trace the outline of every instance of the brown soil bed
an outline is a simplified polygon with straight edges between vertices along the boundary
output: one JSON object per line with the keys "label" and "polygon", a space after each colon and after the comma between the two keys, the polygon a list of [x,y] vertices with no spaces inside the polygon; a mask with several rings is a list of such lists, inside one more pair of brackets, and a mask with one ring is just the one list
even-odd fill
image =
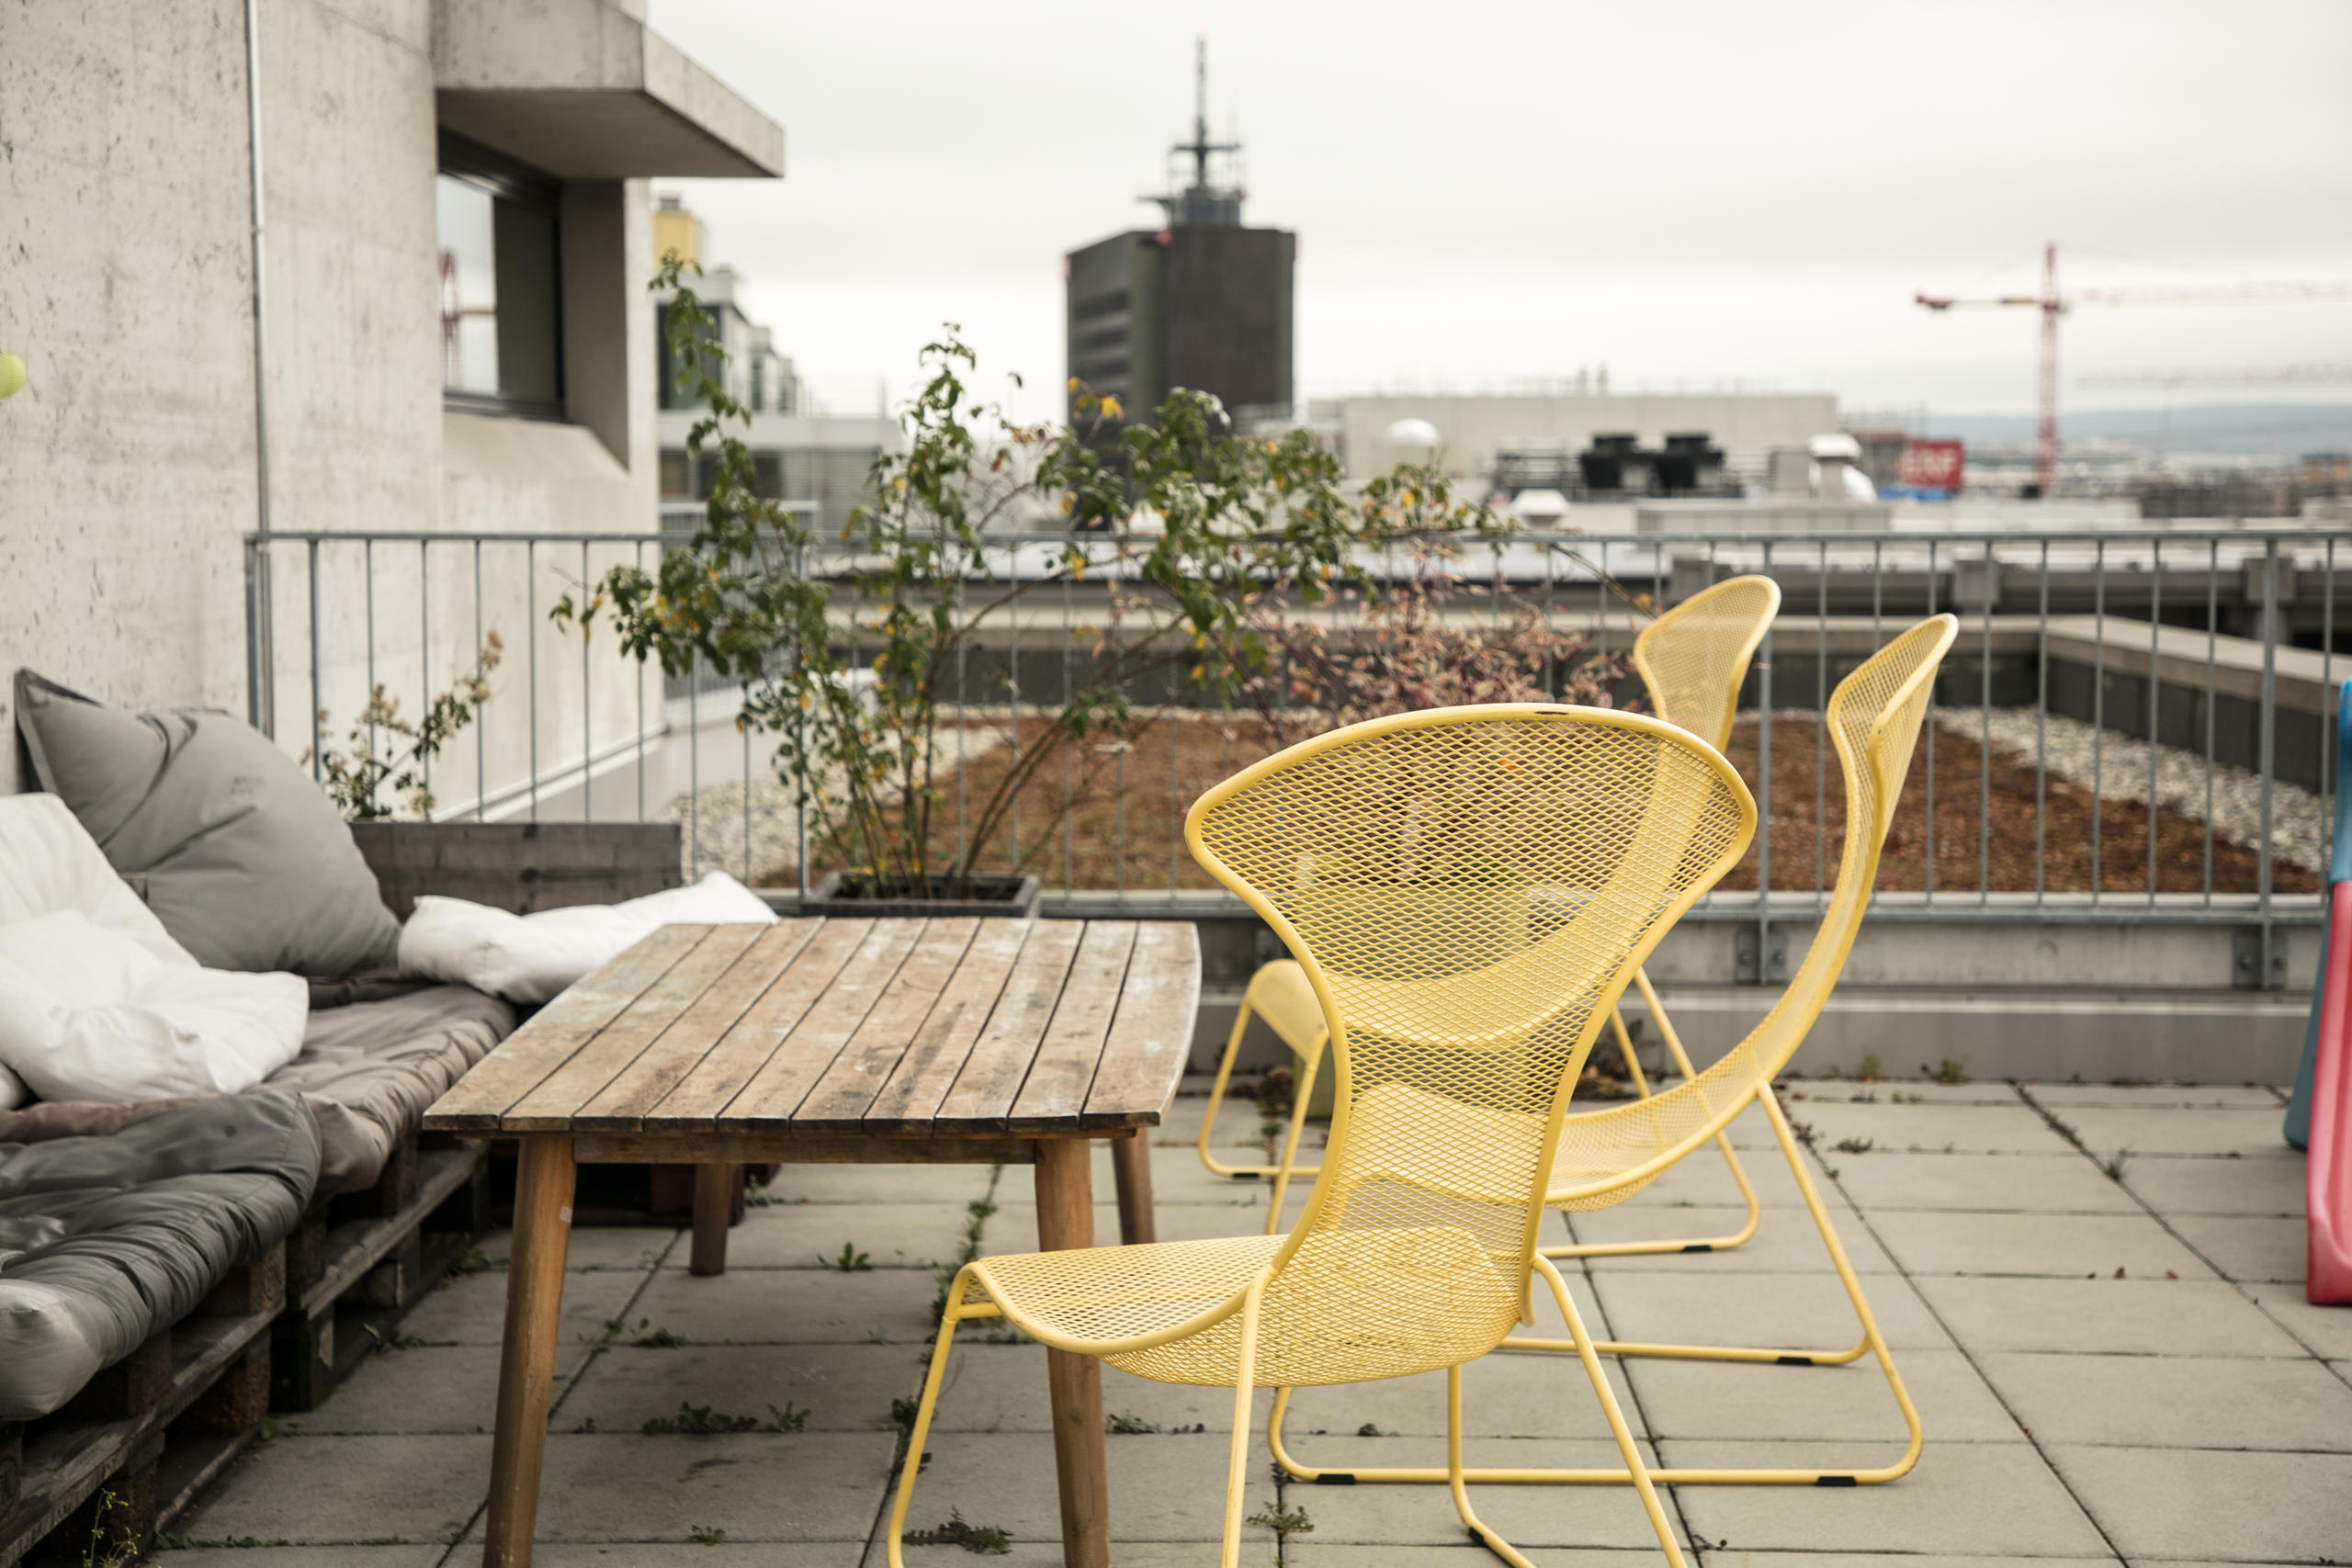
{"label": "brown soil bed", "polygon": [[[1228,723],[1186,717],[1141,727],[1129,742],[1090,741],[1048,762],[1022,793],[1016,839],[1002,833],[972,867],[976,872],[1034,871],[1048,888],[1160,890],[1215,886],[1182,847],[1182,817],[1202,790],[1274,750],[1258,719],[1238,717]],[[1928,813],[1929,738],[1923,733],[1883,854],[1877,885],[1881,891],[1923,891],[1931,839],[1937,894],[2036,890],[2035,770],[1996,748],[1987,761],[1975,740],[1939,730],[1933,735],[1934,814]],[[1844,822],[1844,789],[1834,750],[1816,750],[1816,726],[1787,716],[1774,720],[1770,839],[1772,888],[1805,892],[1834,883]],[[2141,803],[2095,799],[2089,791],[2051,776],[2044,783],[2041,889],[2058,894],[2091,889],[2096,818],[2098,886],[2107,893],[2148,891],[2148,811]],[[2163,807],[2157,812],[2156,891],[2190,894],[2204,889],[2208,838],[2202,822]],[[2253,848],[2215,833],[2211,843],[2211,889],[2228,894],[2256,891],[2258,861]],[[1002,749],[968,763],[961,789],[969,825],[1012,764]],[[938,863],[953,859],[960,840],[956,778],[946,775],[930,838]],[[1728,754],[1753,789],[1758,727],[1749,717],[1736,729]],[[2318,878],[2305,866],[2275,863],[2274,889],[2284,894],[2318,891]],[[1754,849],[1719,886],[1728,892],[1756,887]],[[782,865],[768,872],[765,886],[789,886],[794,871]],[[1066,826],[1058,818],[1066,789],[1072,805]]]}

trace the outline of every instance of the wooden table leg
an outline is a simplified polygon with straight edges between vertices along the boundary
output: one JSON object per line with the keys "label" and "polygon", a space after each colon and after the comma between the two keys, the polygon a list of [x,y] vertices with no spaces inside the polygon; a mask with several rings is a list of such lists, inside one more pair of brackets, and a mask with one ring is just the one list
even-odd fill
{"label": "wooden table leg", "polygon": [[1156,1242],[1156,1228],[1148,1134],[1148,1130],[1125,1138],[1109,1140],[1113,1161],[1120,1218],[1122,1242],[1130,1245]]}
{"label": "wooden table leg", "polygon": [[[1095,1358],[1049,1349],[1046,1355],[1066,1568],[1108,1568],[1105,1432],[1099,1362]],[[1035,1179],[1040,1246],[1048,1250],[1091,1247],[1094,1241],[1089,1141],[1074,1137],[1038,1139]]]}
{"label": "wooden table leg", "polygon": [[737,1167],[730,1165],[701,1164],[695,1166],[690,1273],[696,1276],[716,1276],[725,1273],[733,1189]]}
{"label": "wooden table leg", "polygon": [[572,1145],[567,1136],[526,1136],[521,1139],[512,1255],[510,1260],[483,1562],[486,1568],[526,1568],[531,1560],[550,1400],[552,1373],[575,1181]]}

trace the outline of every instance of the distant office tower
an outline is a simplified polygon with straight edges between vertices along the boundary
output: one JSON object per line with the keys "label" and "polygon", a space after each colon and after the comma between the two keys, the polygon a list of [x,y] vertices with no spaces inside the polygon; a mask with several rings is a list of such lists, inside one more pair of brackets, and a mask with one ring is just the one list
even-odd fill
{"label": "distant office tower", "polygon": [[[1196,51],[1196,117],[1193,139],[1170,150],[1191,161],[1191,185],[1173,194],[1150,197],[1165,209],[1165,228],[1120,233],[1066,254],[1068,373],[1097,393],[1115,395],[1130,418],[1143,417],[1177,387],[1214,393],[1233,412],[1276,410],[1287,415],[1293,401],[1293,303],[1295,236],[1288,231],[1243,227],[1237,142],[1212,142],[1206,120],[1205,40]],[[1212,180],[1212,157],[1224,163],[1222,183]]]}

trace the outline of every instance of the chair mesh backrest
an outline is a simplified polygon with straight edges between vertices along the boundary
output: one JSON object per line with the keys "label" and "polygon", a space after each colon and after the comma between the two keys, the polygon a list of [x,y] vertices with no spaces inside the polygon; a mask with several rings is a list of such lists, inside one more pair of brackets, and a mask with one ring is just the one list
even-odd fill
{"label": "chair mesh backrest", "polygon": [[1383,1270],[1459,1269],[1473,1243],[1482,1268],[1511,1286],[1503,1333],[1525,1283],[1553,1130],[1611,1004],[1663,931],[1745,851],[1754,807],[1726,762],[1685,734],[1639,716],[1561,706],[1512,705],[1438,710],[1367,722],[1293,749],[1204,796],[1192,814],[1195,852],[1211,872],[1260,907],[1307,970],[1324,1001],[1338,1101],[1320,1179],[1292,1235],[1278,1289],[1371,1234],[1387,1235]]}
{"label": "chair mesh backrest", "polygon": [[1729,741],[1739,690],[1755,651],[1777,613],[1781,596],[1778,584],[1769,578],[1749,574],[1713,585],[1657,617],[1636,638],[1633,658],[1657,716],[1724,750]]}
{"label": "chair mesh backrest", "polygon": [[1956,634],[1957,619],[1941,614],[1911,626],[1838,684],[1826,716],[1843,775],[1848,798],[1844,843],[1833,894],[1804,961],[1780,1001],[1745,1042],[1763,1077],[1775,1076],[1801,1044],[1835,984],[1869,903],[1882,851],[1932,692],[1935,671]]}

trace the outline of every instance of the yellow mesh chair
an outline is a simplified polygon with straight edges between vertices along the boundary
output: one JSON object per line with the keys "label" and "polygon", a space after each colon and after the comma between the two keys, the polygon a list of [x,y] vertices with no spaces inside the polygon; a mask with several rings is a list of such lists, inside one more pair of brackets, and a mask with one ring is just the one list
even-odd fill
{"label": "yellow mesh chair", "polygon": [[[1668,1483],[1745,1483],[1840,1485],[1898,1479],[1917,1462],[1923,1438],[1918,1417],[1770,1085],[1804,1041],[1832,990],[1868,907],[1883,841],[1924,716],[1935,672],[1956,634],[1956,618],[1941,614],[1908,629],[1843,681],[1833,694],[1826,716],[1848,790],[1845,841],[1838,881],[1806,959],[1770,1012],[1742,1042],[1703,1073],[1657,1095],[1566,1117],[1551,1168],[1546,1206],[1572,1213],[1604,1209],[1623,1202],[1723,1131],[1750,1103],[1762,1107],[1859,1320],[1862,1337],[1839,1352],[1600,1340],[1592,1348],[1606,1354],[1775,1364],[1842,1365],[1873,1353],[1907,1427],[1907,1448],[1894,1463],[1873,1469],[1657,1469],[1645,1479]],[[1278,1393],[1270,1421],[1270,1440],[1279,1464],[1302,1480],[1345,1475],[1356,1482],[1621,1483],[1645,1478],[1625,1470],[1361,1469],[1340,1472],[1301,1462],[1287,1450],[1281,1436],[1291,1391]],[[1512,1337],[1508,1348],[1583,1351],[1588,1339],[1577,1330],[1570,1341]]]}
{"label": "yellow mesh chair", "polygon": [[[1069,1250],[978,1259],[954,1281],[907,1452],[921,1454],[959,1322],[1000,1315],[1045,1344],[1159,1381],[1236,1391],[1222,1562],[1237,1562],[1253,1389],[1361,1382],[1446,1369],[1458,1414],[1459,1370],[1529,1320],[1539,1272],[1579,1343],[1590,1344],[1557,1270],[1534,1249],[1567,1100],[1609,1010],[1638,963],[1692,901],[1735,863],[1752,836],[1755,806],[1729,764],[1690,735],[1645,716],[1552,705],[1510,705],[1419,712],[1366,722],[1294,746],[1211,789],[1191,809],[1186,837],[1197,860],[1263,918],[1299,962],[1327,1027],[1335,1116],[1319,1178],[1288,1235]],[[1577,1352],[1667,1557],[1683,1561],[1595,1352]],[[920,1465],[903,1466],[889,1528],[888,1562],[903,1568],[900,1540]],[[1517,1564],[1527,1561],[1479,1522],[1459,1480],[1453,1502],[1479,1539]],[[1462,1472],[1458,1424],[1448,1465]]]}
{"label": "yellow mesh chair", "polygon": [[[1221,1057],[1197,1141],[1201,1160],[1212,1172],[1238,1179],[1273,1179],[1266,1231],[1272,1235],[1279,1224],[1290,1179],[1317,1175],[1319,1168],[1295,1161],[1319,1066],[1324,1036],[1320,1014],[1301,966],[1286,959],[1262,965],[1252,977]],[[1632,658],[1657,716],[1697,736],[1720,751],[1726,750],[1745,675],[1781,603],[1780,586],[1767,576],[1746,575],[1712,585],[1657,617],[1637,636]],[[1214,1132],[1241,1041],[1253,1016],[1264,1021],[1302,1063],[1281,1158],[1268,1165],[1236,1165],[1219,1161],[1211,1152]],[[1761,1210],[1726,1136],[1717,1141],[1747,1208],[1747,1221],[1737,1233],[1707,1240],[1641,1241],[1544,1248],[1546,1257],[1687,1252],[1737,1247],[1754,1235]],[[1634,982],[1683,1079],[1692,1078],[1695,1071],[1646,975],[1637,972]],[[1638,1095],[1650,1092],[1620,1009],[1611,1010],[1611,1032]]]}

